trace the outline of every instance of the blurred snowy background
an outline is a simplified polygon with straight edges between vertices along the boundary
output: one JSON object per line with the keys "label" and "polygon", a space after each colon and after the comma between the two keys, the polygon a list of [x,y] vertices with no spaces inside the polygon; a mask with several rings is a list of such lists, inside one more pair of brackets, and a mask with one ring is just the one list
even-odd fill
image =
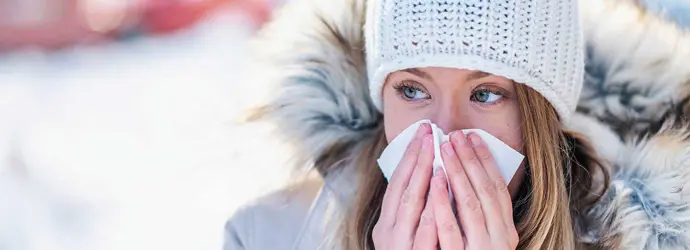
{"label": "blurred snowy background", "polygon": [[[248,40],[266,19],[270,9],[280,5],[279,1],[256,0],[0,0],[0,250],[98,250],[178,249],[216,250],[221,248],[224,222],[237,207],[256,195],[277,188],[286,175],[281,163],[286,159],[286,151],[265,135],[265,126],[242,127],[235,122],[243,107],[257,98],[264,89],[252,82],[252,75],[260,74],[247,67],[252,60]],[[690,25],[690,0],[639,0],[643,4],[683,26]]]}
{"label": "blurred snowy background", "polygon": [[[248,39],[262,20],[261,12],[251,12],[237,4],[226,4],[212,9],[201,19],[152,31],[141,28],[132,29],[141,34],[82,39],[99,35],[82,32],[77,36],[51,40],[27,34],[24,43],[34,46],[19,46],[15,43],[0,56],[0,250],[88,250],[187,249],[215,250],[221,248],[224,222],[236,207],[255,195],[273,188],[281,177],[279,152],[271,152],[269,138],[255,138],[263,129],[259,127],[244,128],[234,124],[239,111],[260,87],[251,85],[251,74],[246,66],[250,60]],[[54,35],[62,36],[65,26]]]}

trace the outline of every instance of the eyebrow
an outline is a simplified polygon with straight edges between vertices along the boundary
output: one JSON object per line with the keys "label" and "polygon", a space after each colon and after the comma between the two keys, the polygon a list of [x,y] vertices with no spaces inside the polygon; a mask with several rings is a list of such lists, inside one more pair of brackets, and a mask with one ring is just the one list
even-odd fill
{"label": "eyebrow", "polygon": [[404,70],[404,71],[410,73],[427,80],[432,80],[432,77],[427,73],[421,70],[414,68],[409,68]]}
{"label": "eyebrow", "polygon": [[467,77],[468,81],[470,81],[483,78],[491,75],[491,74],[481,71],[474,71]]}
{"label": "eyebrow", "polygon": [[[404,71],[415,75],[424,79],[431,80],[433,80],[432,79],[431,75],[424,71],[420,70],[416,68],[409,68],[404,70]],[[473,71],[467,78],[468,81],[470,81],[483,78],[491,75],[491,74],[481,71]]]}

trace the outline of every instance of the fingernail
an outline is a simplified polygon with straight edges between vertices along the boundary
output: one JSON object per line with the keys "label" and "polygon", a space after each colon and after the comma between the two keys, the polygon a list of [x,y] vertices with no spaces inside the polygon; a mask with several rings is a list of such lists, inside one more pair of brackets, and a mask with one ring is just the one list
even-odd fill
{"label": "fingernail", "polygon": [[452,144],[448,142],[446,142],[442,147],[445,153],[449,156],[453,156],[454,152],[454,150]]}
{"label": "fingernail", "polygon": [[424,131],[424,128],[421,126],[425,125],[423,124],[419,126],[416,132],[416,137],[418,138],[423,134],[422,131]]}
{"label": "fingernail", "polygon": [[442,167],[437,170],[437,175],[432,178],[434,178],[436,179],[435,184],[437,189],[446,189],[447,187],[446,179],[445,174],[445,172]]}
{"label": "fingernail", "polygon": [[429,148],[432,142],[432,140],[431,135],[425,135],[423,138],[423,139],[422,149],[426,149]]}
{"label": "fingernail", "polygon": [[470,135],[470,139],[472,143],[473,146],[475,147],[480,146],[482,142],[481,143],[481,139],[476,133],[475,135],[474,133]]}
{"label": "fingernail", "polygon": [[434,167],[433,170],[433,177],[441,175],[445,176],[444,171],[442,167]]}
{"label": "fingernail", "polygon": [[421,123],[420,129],[422,129],[424,131],[428,130],[430,126],[428,123],[423,123],[422,125]]}
{"label": "fingernail", "polygon": [[454,138],[457,144],[458,143],[460,145],[465,145],[466,143],[466,139],[464,133],[455,131],[451,133],[451,138]]}

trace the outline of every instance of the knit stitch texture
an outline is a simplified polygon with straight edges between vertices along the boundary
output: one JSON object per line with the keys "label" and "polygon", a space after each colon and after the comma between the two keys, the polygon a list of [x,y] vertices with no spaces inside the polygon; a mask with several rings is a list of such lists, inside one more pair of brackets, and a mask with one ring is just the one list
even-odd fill
{"label": "knit stitch texture", "polygon": [[365,28],[367,66],[371,98],[378,109],[382,111],[382,87],[386,78],[391,72],[414,67],[444,67],[477,70],[505,77],[533,88],[546,98],[556,109],[562,121],[566,122],[575,108],[582,88],[584,69],[584,46],[578,11],[578,2],[574,0],[369,0]]}

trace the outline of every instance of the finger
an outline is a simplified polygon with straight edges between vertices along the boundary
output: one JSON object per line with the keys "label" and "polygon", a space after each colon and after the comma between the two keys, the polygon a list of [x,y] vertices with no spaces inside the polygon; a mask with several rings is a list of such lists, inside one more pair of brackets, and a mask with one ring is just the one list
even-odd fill
{"label": "finger", "polygon": [[487,146],[481,139],[479,135],[473,133],[469,135],[471,141],[476,141],[477,146],[474,146],[474,151],[481,164],[484,168],[489,178],[494,185],[497,192],[497,197],[501,210],[503,220],[507,229],[515,227],[513,219],[513,211],[511,198],[506,181],[500,172]]}
{"label": "finger", "polygon": [[381,228],[384,231],[390,231],[394,224],[402,194],[407,187],[417,161],[422,142],[422,137],[427,134],[431,134],[431,127],[427,124],[421,124],[417,131],[415,136],[408,146],[406,151],[398,166],[391,177],[390,183],[388,184],[383,200],[380,218],[376,226]]}
{"label": "finger", "polygon": [[419,224],[414,241],[414,249],[417,250],[425,249],[426,250],[436,250],[438,243],[438,237],[436,228],[436,224],[433,211],[431,207],[431,201],[427,200],[426,204],[421,216]]}
{"label": "finger", "polygon": [[441,249],[464,249],[464,245],[462,233],[452,209],[447,188],[447,183],[444,174],[438,174],[432,178],[432,185],[430,193],[430,197],[434,214],[434,218],[437,226],[438,240],[440,243]]}
{"label": "finger", "polygon": [[431,135],[425,135],[423,139],[422,145],[416,167],[407,188],[402,195],[394,227],[393,234],[397,244],[393,249],[407,249],[411,248],[422,210],[425,202],[431,176],[433,157],[433,143]]}
{"label": "finger", "polygon": [[488,232],[491,239],[506,239],[505,235],[506,229],[500,205],[498,200],[498,196],[495,183],[488,176],[485,170],[473,148],[482,144],[475,140],[468,141],[474,137],[468,138],[462,133],[454,133],[451,140],[453,141],[456,153],[465,171],[473,189],[480,202],[481,211],[484,217],[486,230]]}
{"label": "finger", "polygon": [[[466,170],[463,166],[456,151],[467,141],[462,141],[447,143],[442,146],[444,164],[448,172],[448,176],[452,192],[455,199],[461,226],[468,239],[474,242],[483,242],[488,240],[488,232],[486,228],[484,215],[480,203],[467,175]],[[456,133],[451,133],[451,142],[452,140]]]}

